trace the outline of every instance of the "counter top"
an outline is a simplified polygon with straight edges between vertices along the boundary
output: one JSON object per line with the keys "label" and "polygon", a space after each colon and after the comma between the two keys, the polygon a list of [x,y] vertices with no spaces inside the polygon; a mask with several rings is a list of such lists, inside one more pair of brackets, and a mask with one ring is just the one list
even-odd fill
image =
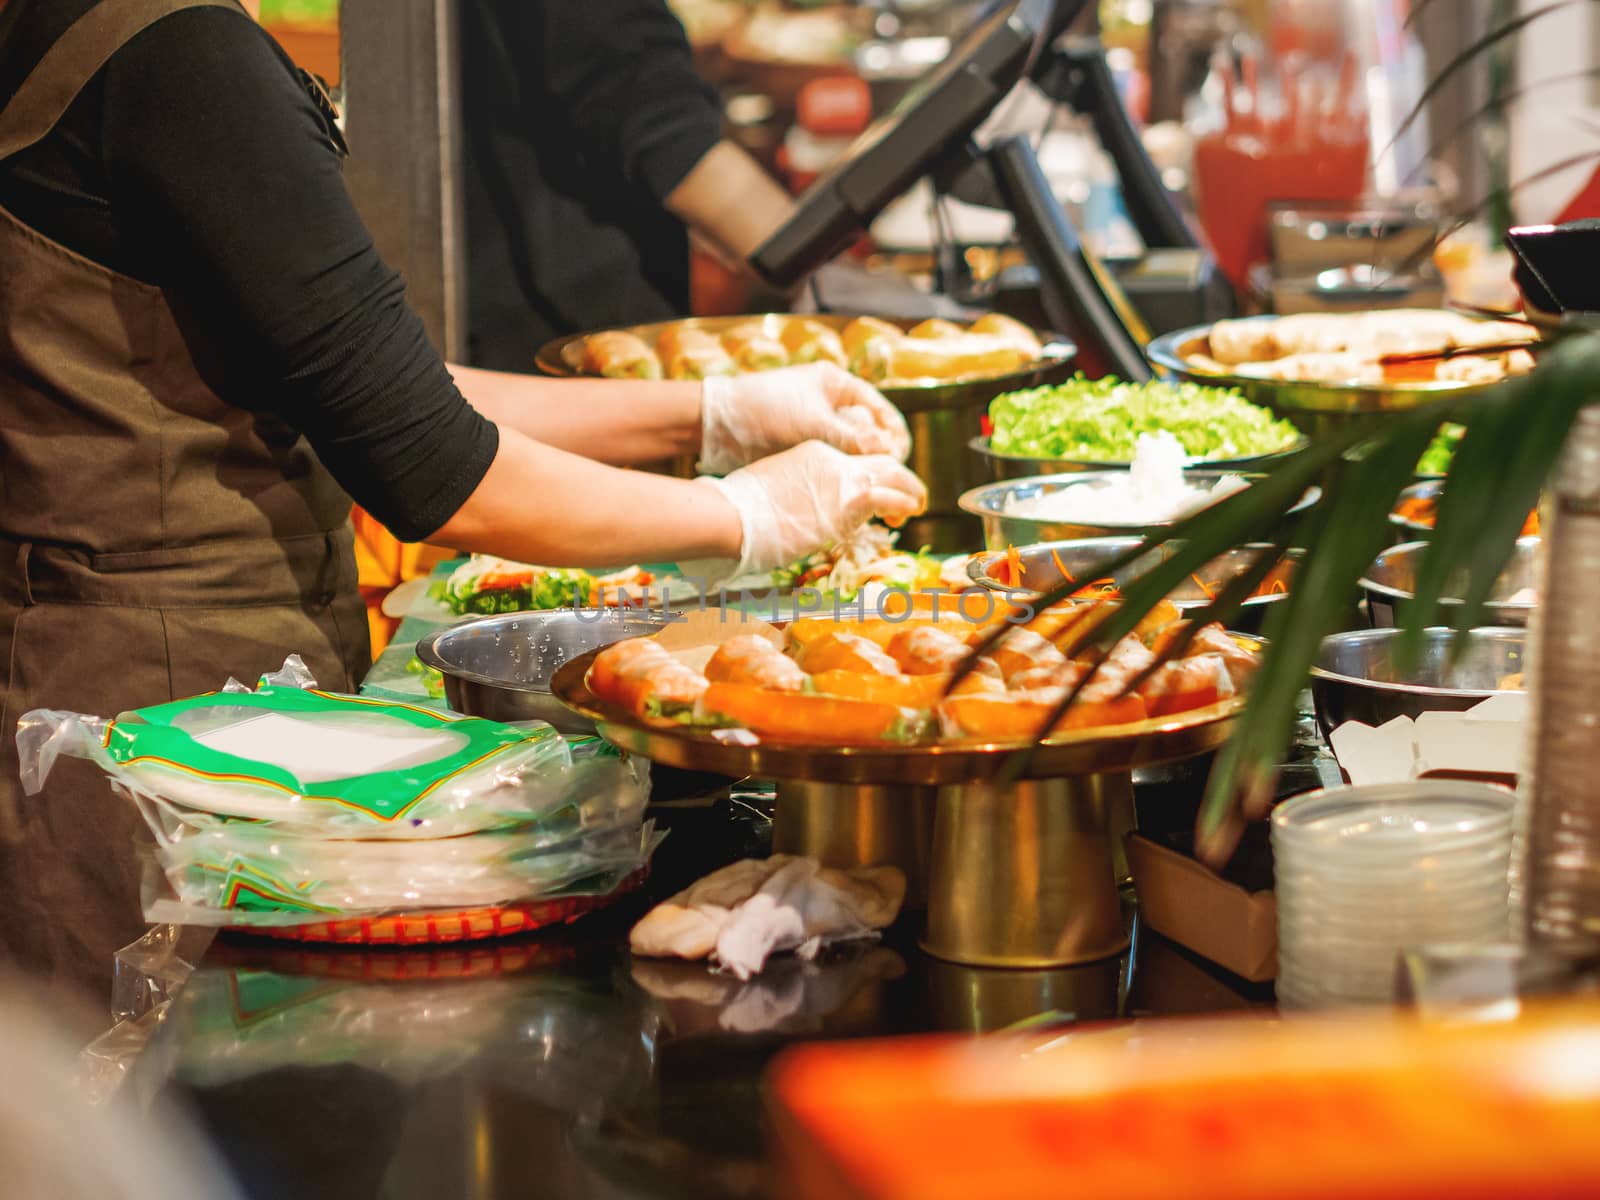
{"label": "counter top", "polygon": [[914,919],[903,921],[879,943],[856,945],[808,965],[788,956],[746,985],[693,964],[632,961],[623,947],[627,927],[652,896],[665,895],[725,861],[764,850],[766,817],[761,797],[737,793],[665,807],[657,815],[670,831],[647,894],[557,933],[429,950],[323,950],[238,937],[221,937],[179,997],[138,1071],[190,1106],[253,1200],[443,1200],[448,1197],[755,1197],[769,1194],[763,1161],[762,1071],[775,1052],[795,1040],[1005,1028],[1028,1020],[1043,1024],[1229,1010],[1271,1004],[1271,988],[1243,983],[1148,931],[1136,929],[1133,950],[1119,958],[1061,971],[980,970],[939,962],[916,948]]}
{"label": "counter top", "polygon": [[[217,1145],[250,1200],[435,1200],[549,1197],[738,1199],[772,1195],[764,1158],[763,1070],[784,1046],[807,1039],[989,1030],[1270,1006],[1271,986],[1247,984],[1138,925],[1129,908],[1133,947],[1119,958],[1063,970],[1017,971],[965,968],[930,958],[915,944],[921,913],[908,914],[880,940],[826,953],[815,964],[781,956],[757,979],[745,984],[696,964],[632,960],[625,950],[626,929],[649,905],[730,861],[770,851],[771,788],[746,783],[700,795],[655,795],[651,814],[668,833],[643,891],[557,932],[423,950],[320,948],[234,935],[219,937],[178,997],[128,1082],[142,1092],[164,1091],[187,1106]],[[1193,768],[1137,789],[1140,827],[1148,834],[1178,846],[1191,825],[1202,775]],[[1325,781],[1304,746],[1280,784],[1285,795]]]}

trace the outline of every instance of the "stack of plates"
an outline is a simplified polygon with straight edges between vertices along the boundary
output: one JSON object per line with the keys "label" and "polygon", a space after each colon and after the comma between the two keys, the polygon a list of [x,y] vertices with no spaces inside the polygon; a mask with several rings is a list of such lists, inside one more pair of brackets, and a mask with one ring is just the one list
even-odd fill
{"label": "stack of plates", "polygon": [[1508,875],[1514,796],[1500,789],[1480,784],[1425,781],[1328,789],[1296,797],[1277,808],[1272,823],[1279,930],[1278,996],[1281,1007],[1299,1009],[1382,1002],[1392,999],[1398,955],[1405,950],[1433,944],[1471,945],[1503,942],[1509,934]]}

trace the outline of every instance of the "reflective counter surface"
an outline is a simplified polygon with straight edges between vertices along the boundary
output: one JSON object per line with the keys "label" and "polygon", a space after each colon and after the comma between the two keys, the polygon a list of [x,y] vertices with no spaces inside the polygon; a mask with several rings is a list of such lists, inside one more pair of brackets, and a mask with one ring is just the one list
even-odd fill
{"label": "reflective counter surface", "polygon": [[[1270,1006],[1271,985],[1249,985],[1135,924],[1132,950],[1120,958],[1060,971],[978,970],[932,960],[916,946],[918,913],[909,914],[881,940],[826,952],[813,964],[782,956],[748,984],[692,964],[630,960],[625,931],[647,905],[729,861],[767,851],[771,806],[759,792],[724,792],[656,805],[655,817],[668,831],[646,893],[555,933],[436,949],[320,949],[240,937],[219,938],[182,992],[129,1082],[144,1091],[162,1091],[187,1106],[218,1147],[251,1200],[441,1200],[513,1197],[756,1197],[774,1193],[764,1165],[763,1069],[775,1053],[794,1040],[983,1030]],[[1193,815],[1193,777],[1140,791],[1141,827],[1179,839]],[[1286,770],[1284,792],[1318,785],[1313,763]]]}

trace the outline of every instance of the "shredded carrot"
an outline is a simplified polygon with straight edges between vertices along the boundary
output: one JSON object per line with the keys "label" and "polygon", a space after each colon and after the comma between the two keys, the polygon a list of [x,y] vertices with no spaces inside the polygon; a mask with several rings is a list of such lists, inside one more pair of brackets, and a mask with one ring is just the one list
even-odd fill
{"label": "shredded carrot", "polygon": [[1209,601],[1215,601],[1216,594],[1211,587],[1207,584],[1196,574],[1191,574],[1191,578],[1196,584]]}
{"label": "shredded carrot", "polygon": [[1051,552],[1051,556],[1061,575],[1066,583],[1073,584],[1077,582],[1074,576],[1067,569],[1063,561],[1056,550],[1052,547]]}
{"label": "shredded carrot", "polygon": [[1023,568],[1020,553],[1014,545],[1009,545],[1006,550],[1009,570],[1009,577],[1008,582],[1010,586],[1017,587],[1021,585],[1023,577]]}
{"label": "shredded carrot", "polygon": [[1283,594],[1287,594],[1288,590],[1286,582],[1281,579],[1274,581],[1269,588],[1267,594],[1272,595]]}
{"label": "shredded carrot", "polygon": [[1088,597],[1111,598],[1118,595],[1119,589],[1115,580],[1111,578],[1102,578],[1080,588],[1071,595],[1075,597]]}

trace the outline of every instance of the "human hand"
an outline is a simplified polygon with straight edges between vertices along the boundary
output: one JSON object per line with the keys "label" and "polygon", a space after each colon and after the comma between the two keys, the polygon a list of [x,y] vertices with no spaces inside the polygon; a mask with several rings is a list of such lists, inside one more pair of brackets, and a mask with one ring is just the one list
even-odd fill
{"label": "human hand", "polygon": [[719,490],[739,513],[742,535],[739,563],[698,564],[698,570],[684,569],[687,575],[717,576],[721,582],[746,574],[768,572],[842,539],[875,516],[896,525],[923,511],[928,497],[922,481],[889,455],[850,455],[819,441],[809,441],[735,471],[724,478],[702,477],[698,482]]}
{"label": "human hand", "polygon": [[865,455],[882,454],[903,462],[910,450],[910,435],[904,418],[876,388],[833,364],[824,362],[742,376],[708,378],[703,383],[701,470],[721,475],[764,457],[813,439],[849,454]]}

